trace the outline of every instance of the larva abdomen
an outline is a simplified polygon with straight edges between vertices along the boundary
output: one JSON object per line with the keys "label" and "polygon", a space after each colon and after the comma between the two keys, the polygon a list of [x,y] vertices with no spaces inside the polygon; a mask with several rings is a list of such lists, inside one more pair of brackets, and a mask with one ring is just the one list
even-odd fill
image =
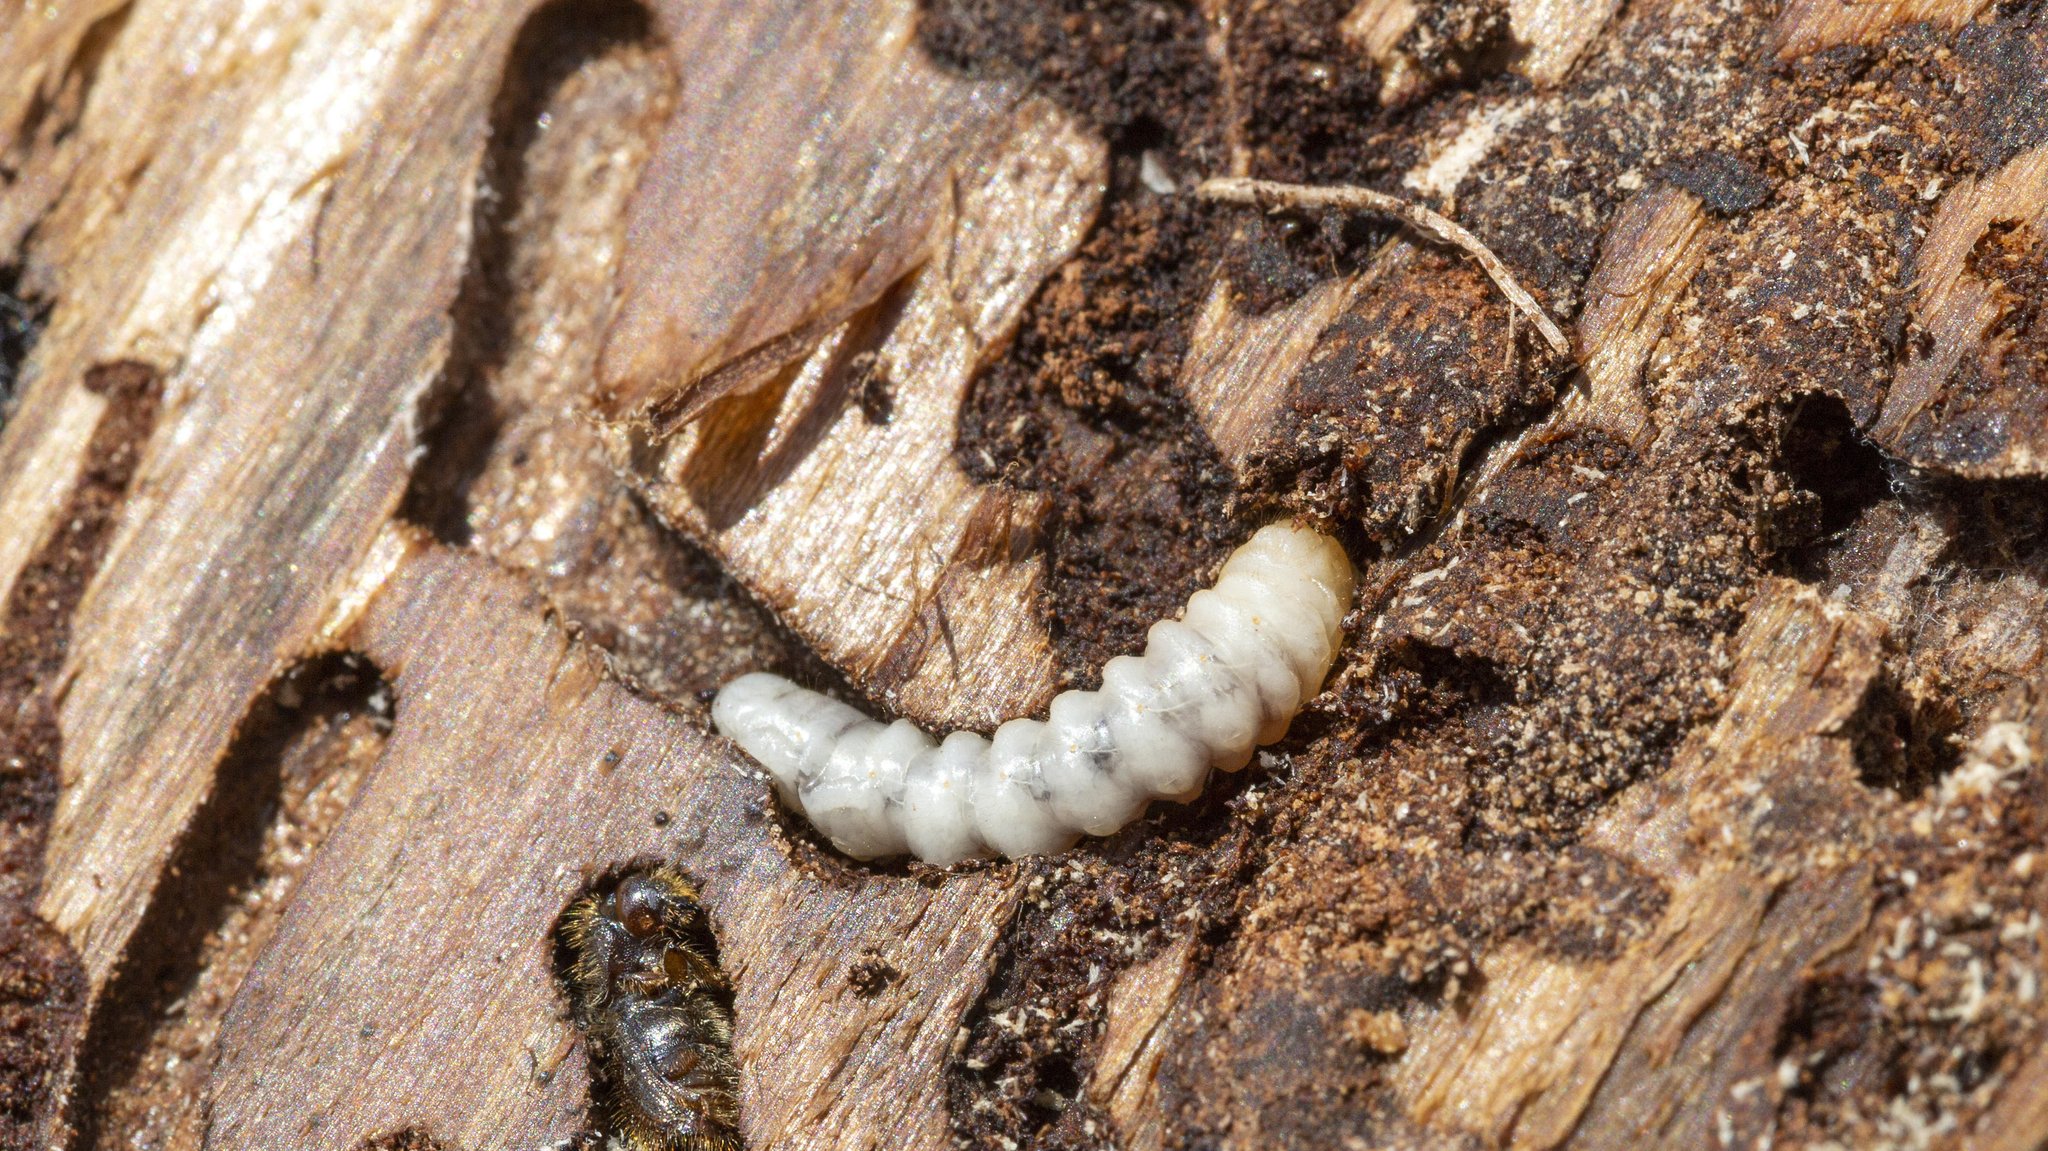
{"label": "larva abdomen", "polygon": [[715,726],[766,766],[785,802],[803,813],[839,849],[862,860],[907,852],[935,865],[991,853],[1013,856],[1062,850],[1083,834],[1108,834],[1127,824],[1153,799],[1189,800],[1199,793],[1211,768],[1234,771],[1245,765],[1256,746],[1280,738],[1300,705],[1319,691],[1341,639],[1341,620],[1354,588],[1351,567],[1340,546],[1324,535],[1285,524],[1264,527],[1228,559],[1214,588],[1196,593],[1179,620],[1160,621],[1149,630],[1144,654],[1109,660],[1099,691],[1060,693],[1047,720],[1011,719],[988,738],[963,731],[937,743],[906,720],[884,725],[837,701],[766,673],[746,674],[723,687],[712,707]]}

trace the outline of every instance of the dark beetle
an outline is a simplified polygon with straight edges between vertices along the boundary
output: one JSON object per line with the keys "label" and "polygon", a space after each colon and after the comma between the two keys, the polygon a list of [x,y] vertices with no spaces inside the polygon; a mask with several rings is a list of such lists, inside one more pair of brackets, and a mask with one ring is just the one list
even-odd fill
{"label": "dark beetle", "polygon": [[731,1047],[732,987],[712,957],[715,944],[695,887],[675,868],[662,867],[626,875],[610,894],[588,896],[571,906],[564,920],[564,938],[575,958],[568,975],[577,1025],[585,1033],[613,1132],[630,1151],[738,1151],[739,1080]]}

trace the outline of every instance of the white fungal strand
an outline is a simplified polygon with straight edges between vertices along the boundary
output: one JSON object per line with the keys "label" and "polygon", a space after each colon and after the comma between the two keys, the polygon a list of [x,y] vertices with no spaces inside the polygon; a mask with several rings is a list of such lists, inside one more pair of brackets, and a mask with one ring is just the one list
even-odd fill
{"label": "white fungal strand", "polygon": [[1180,619],[1153,624],[1143,655],[1115,657],[1104,666],[1101,690],[1061,692],[1045,720],[1019,719],[1003,723],[991,738],[960,731],[937,743],[905,719],[885,725],[838,701],[766,672],[744,675],[723,687],[711,708],[716,727],[766,766],[785,802],[799,810],[839,849],[860,860],[907,853],[938,865],[992,852],[1010,857],[1063,850],[1082,834],[1107,835],[1129,823],[1155,797],[1185,802],[1199,794],[1212,767],[1233,772],[1247,764],[1255,746],[1279,740],[1303,703],[1319,692],[1340,641],[1341,620],[1353,591],[1353,573],[1343,550],[1329,537],[1285,523],[1266,526],[1228,559],[1214,588],[1194,594]]}

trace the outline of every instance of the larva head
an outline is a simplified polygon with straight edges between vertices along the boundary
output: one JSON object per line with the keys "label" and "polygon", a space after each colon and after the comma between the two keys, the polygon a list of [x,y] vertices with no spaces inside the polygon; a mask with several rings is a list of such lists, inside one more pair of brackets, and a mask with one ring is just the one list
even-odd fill
{"label": "larva head", "polygon": [[798,788],[818,773],[841,738],[865,724],[875,726],[857,710],[841,702],[807,690],[777,675],[757,672],[740,676],[721,688],[710,710],[716,729],[744,749],[767,769],[785,803],[796,805]]}

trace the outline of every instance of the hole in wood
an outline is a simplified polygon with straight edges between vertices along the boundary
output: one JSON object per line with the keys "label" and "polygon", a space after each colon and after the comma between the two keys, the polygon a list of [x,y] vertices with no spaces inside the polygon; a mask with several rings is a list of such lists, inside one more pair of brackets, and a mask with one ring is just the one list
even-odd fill
{"label": "hole in wood", "polygon": [[[515,42],[492,109],[491,143],[477,177],[470,262],[451,314],[456,333],[448,364],[427,405],[431,433],[401,513],[448,543],[469,544],[476,510],[471,488],[527,461],[513,425],[530,411],[557,417],[586,384],[605,314],[611,268],[605,253],[619,229],[625,194],[635,181],[672,87],[646,9],[628,0],[555,0],[530,17]],[[631,157],[620,172],[613,153]]]}
{"label": "hole in wood", "polygon": [[732,1050],[733,986],[720,966],[717,940],[693,880],[673,866],[640,864],[600,881],[565,911],[556,928],[556,971],[571,1003],[571,1015],[586,1044],[592,1071],[592,1127],[628,1151],[741,1151],[739,1069]]}
{"label": "hole in wood", "polygon": [[1907,800],[1916,797],[1960,765],[1964,751],[1960,737],[1965,718],[1956,701],[1943,695],[1912,692],[1899,683],[1896,670],[1888,669],[1873,681],[1856,715],[1849,721],[1848,732],[1859,776],[1868,786],[1889,788]]}
{"label": "hole in wood", "polygon": [[1872,506],[1896,498],[1884,454],[1862,436],[1844,402],[1832,395],[1812,394],[1793,399],[1790,416],[1782,432],[1776,460],[1790,486],[1782,503],[1769,510],[1766,537],[1778,551],[1777,560],[1782,569],[1810,582],[1825,582],[1844,538]]}
{"label": "hole in wood", "polygon": [[392,723],[392,694],[374,665],[343,652],[303,661],[276,679],[251,708],[218,772],[213,792],[197,811],[91,1023],[81,1057],[78,1148],[198,1147],[204,1118],[191,1102],[201,1096],[213,1064],[219,1027],[240,984],[273,931],[322,841],[339,820],[383,748]]}
{"label": "hole in wood", "polygon": [[[34,914],[48,829],[57,807],[63,743],[57,711],[75,612],[100,568],[156,421],[161,383],[153,369],[139,363],[117,362],[88,370],[81,389],[103,401],[67,497],[46,521],[46,535],[15,576],[0,617],[0,1018],[15,1041],[0,1046],[0,1145],[38,1145],[55,1139],[86,998],[85,975],[69,942]],[[14,531],[36,530],[17,520]]]}
{"label": "hole in wood", "polygon": [[4,425],[21,382],[21,373],[52,308],[52,303],[25,291],[22,282],[23,268],[18,264],[0,265],[0,427]]}

